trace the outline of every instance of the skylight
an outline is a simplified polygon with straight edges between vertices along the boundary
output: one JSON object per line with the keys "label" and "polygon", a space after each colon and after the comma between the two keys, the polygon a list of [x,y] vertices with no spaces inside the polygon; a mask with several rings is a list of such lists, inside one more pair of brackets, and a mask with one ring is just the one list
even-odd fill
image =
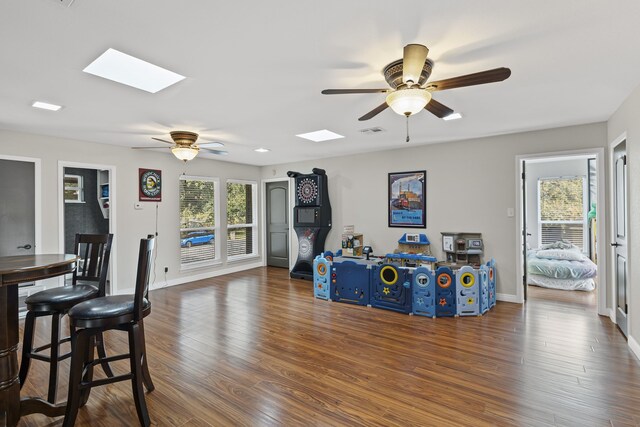
{"label": "skylight", "polygon": [[36,101],[32,103],[32,107],[42,109],[53,111],[59,111],[62,107],[62,106],[40,101]]}
{"label": "skylight", "polygon": [[152,93],[155,93],[168,87],[184,79],[185,77],[171,71],[126,54],[111,48],[107,50],[82,71],[110,80]]}
{"label": "skylight", "polygon": [[324,129],[318,131],[296,135],[296,136],[316,142],[319,142],[343,138],[345,137],[343,136],[328,130]]}

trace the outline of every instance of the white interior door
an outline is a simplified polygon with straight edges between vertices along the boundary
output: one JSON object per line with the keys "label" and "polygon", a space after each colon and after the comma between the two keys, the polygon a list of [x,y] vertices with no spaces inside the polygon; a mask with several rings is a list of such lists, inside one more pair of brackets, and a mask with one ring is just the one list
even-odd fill
{"label": "white interior door", "polygon": [[614,278],[616,293],[616,322],[619,328],[626,337],[627,335],[627,317],[628,309],[627,298],[628,294],[627,289],[627,190],[627,159],[625,147],[623,141],[615,151],[614,186],[614,240],[611,244],[614,248]]}
{"label": "white interior door", "polygon": [[0,256],[25,255],[35,253],[35,164],[32,162],[0,159],[0,200],[4,201],[0,206]]}

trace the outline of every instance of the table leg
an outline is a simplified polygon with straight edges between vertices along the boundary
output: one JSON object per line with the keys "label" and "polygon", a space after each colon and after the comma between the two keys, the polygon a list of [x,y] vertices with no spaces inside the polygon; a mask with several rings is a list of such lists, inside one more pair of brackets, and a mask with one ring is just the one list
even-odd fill
{"label": "table leg", "polygon": [[[18,373],[18,362],[17,353],[19,338],[18,311],[18,285],[0,286],[0,426],[7,426],[12,427],[17,425],[20,415],[20,389]],[[0,275],[0,284],[3,279]]]}

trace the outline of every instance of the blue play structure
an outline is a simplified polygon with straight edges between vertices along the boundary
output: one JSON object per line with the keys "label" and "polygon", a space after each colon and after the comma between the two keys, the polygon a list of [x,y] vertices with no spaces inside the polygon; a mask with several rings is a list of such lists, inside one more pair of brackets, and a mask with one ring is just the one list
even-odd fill
{"label": "blue play structure", "polygon": [[368,264],[359,260],[346,259],[336,258],[332,264],[331,271],[330,299],[334,301],[366,306],[370,304],[370,293],[371,271]]}
{"label": "blue play structure", "polygon": [[436,302],[436,317],[452,317],[457,315],[456,306],[456,293],[455,276],[452,270],[448,267],[438,267],[435,272],[436,282]]}
{"label": "blue play structure", "polygon": [[[496,305],[496,263],[494,259],[478,266],[462,265],[453,270],[450,266],[442,265],[435,270],[431,268],[434,259],[431,255],[403,253],[388,254],[383,257],[367,259],[359,257],[343,257],[340,250],[336,254],[326,251],[315,257],[313,264],[314,295],[316,298],[357,305],[367,306],[428,317],[481,316]],[[403,244],[426,244],[416,237],[412,239],[403,237]]]}
{"label": "blue play structure", "polygon": [[457,308],[457,314],[460,316],[475,316],[479,315],[479,282],[477,272],[478,271],[469,266],[462,266],[456,273],[456,286]]}
{"label": "blue play structure", "polygon": [[317,298],[327,300],[330,298],[330,261],[325,257],[325,253],[323,252],[314,259],[313,268],[314,273],[313,277],[314,289],[314,296]]}
{"label": "blue play structure", "polygon": [[433,271],[425,267],[417,267],[413,273],[413,282],[412,286],[413,290],[413,299],[412,304],[413,314],[435,318],[436,317],[435,298],[435,275]]}
{"label": "blue play structure", "polygon": [[412,310],[412,298],[411,289],[412,273],[409,268],[402,267],[392,264],[383,264],[372,268],[371,289],[371,306],[374,307],[410,314]]}

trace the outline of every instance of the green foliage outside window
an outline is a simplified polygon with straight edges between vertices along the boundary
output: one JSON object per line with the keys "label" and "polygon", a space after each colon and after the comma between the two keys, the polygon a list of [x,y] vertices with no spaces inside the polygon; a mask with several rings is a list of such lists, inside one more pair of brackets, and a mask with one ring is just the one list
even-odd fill
{"label": "green foliage outside window", "polygon": [[214,182],[202,180],[192,180],[182,179],[180,182],[180,229],[215,228],[214,203]]}
{"label": "green foliage outside window", "polygon": [[582,221],[584,208],[583,201],[584,192],[583,187],[583,178],[557,178],[553,179],[542,179],[540,182],[540,221]]}

